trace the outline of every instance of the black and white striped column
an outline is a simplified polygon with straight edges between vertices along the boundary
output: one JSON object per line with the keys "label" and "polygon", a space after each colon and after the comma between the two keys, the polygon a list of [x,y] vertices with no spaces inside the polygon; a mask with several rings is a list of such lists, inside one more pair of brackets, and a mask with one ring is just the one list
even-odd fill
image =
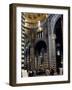
{"label": "black and white striped column", "polygon": [[25,55],[25,30],[24,26],[25,22],[24,23],[25,20],[24,13],[21,13],[21,69],[24,69],[24,65]]}

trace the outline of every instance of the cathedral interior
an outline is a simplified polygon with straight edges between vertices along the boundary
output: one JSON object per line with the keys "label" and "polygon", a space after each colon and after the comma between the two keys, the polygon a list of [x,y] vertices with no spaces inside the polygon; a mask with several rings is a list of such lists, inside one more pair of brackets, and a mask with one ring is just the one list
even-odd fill
{"label": "cathedral interior", "polygon": [[63,75],[63,15],[59,14],[52,14],[36,13],[27,13],[21,12],[21,76],[23,77],[28,76],[26,77],[40,76],[57,75]]}

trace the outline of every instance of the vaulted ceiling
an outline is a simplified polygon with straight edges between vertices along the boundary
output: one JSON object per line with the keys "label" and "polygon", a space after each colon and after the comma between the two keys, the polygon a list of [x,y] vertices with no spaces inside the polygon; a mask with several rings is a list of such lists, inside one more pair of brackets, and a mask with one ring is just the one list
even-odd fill
{"label": "vaulted ceiling", "polygon": [[44,19],[46,19],[48,15],[47,14],[37,13],[22,13],[22,17],[24,20],[24,25],[25,27],[34,28],[38,26],[38,22],[40,21],[40,23],[44,21],[46,20]]}

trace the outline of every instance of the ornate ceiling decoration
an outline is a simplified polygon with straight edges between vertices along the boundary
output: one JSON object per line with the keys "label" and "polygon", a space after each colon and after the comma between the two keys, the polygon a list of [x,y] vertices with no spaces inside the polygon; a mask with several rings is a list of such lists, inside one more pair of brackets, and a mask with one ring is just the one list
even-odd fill
{"label": "ornate ceiling decoration", "polygon": [[35,28],[39,26],[38,23],[40,20],[40,23],[44,21],[45,21],[46,17],[47,19],[47,14],[35,13],[22,13],[22,19],[24,19],[24,26],[30,28]]}

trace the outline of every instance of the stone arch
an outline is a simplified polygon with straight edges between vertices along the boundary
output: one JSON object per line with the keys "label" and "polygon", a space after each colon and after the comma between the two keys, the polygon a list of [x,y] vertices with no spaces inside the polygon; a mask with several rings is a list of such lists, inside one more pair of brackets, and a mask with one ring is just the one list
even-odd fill
{"label": "stone arch", "polygon": [[41,53],[40,52],[43,47],[45,51],[47,50],[47,46],[45,41],[41,39],[39,40],[37,40],[34,46],[35,51],[34,49],[35,53],[35,55],[38,50],[39,52],[37,53]]}
{"label": "stone arch", "polygon": [[54,30],[56,23],[61,16],[62,15],[57,14],[53,14],[49,16],[48,21],[48,34],[49,38],[48,36],[49,40],[48,38],[49,44],[49,57],[50,67],[54,68],[54,72],[56,73],[56,54],[55,41],[55,37],[56,39],[55,35]]}
{"label": "stone arch", "polygon": [[53,34],[54,32],[55,25],[58,20],[61,16],[61,15],[56,14],[54,15],[53,16],[51,20],[51,30]]}
{"label": "stone arch", "polygon": [[56,63],[57,73],[59,74],[60,73],[59,68],[63,68],[61,67],[63,66],[61,62],[64,60],[62,60],[63,56],[63,39],[62,34],[63,36],[62,31],[62,17],[59,17],[57,21],[56,22],[54,29],[54,32],[56,36],[55,42],[56,50]]}

